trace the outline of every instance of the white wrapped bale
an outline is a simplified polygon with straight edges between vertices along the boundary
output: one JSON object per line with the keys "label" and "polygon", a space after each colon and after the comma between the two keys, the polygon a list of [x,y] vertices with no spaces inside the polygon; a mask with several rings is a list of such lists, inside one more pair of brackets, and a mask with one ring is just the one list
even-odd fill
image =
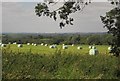
{"label": "white wrapped bale", "polygon": [[45,46],[48,46],[48,44],[45,44]]}
{"label": "white wrapped bale", "polygon": [[92,49],[96,49],[96,47],[94,46],[92,46]]}
{"label": "white wrapped bale", "polygon": [[23,45],[22,44],[18,44],[18,47],[23,47]]}
{"label": "white wrapped bale", "polygon": [[50,45],[49,48],[56,48],[56,45]]}
{"label": "white wrapped bale", "polygon": [[1,47],[6,47],[8,45],[4,44],[1,44]]}
{"label": "white wrapped bale", "polygon": [[69,46],[65,45],[61,48],[66,49],[68,49],[68,47]]}
{"label": "white wrapped bale", "polygon": [[17,44],[17,42],[12,43],[15,44]]}
{"label": "white wrapped bale", "polygon": [[52,46],[52,45],[48,47],[50,48],[55,48]]}
{"label": "white wrapped bale", "polygon": [[33,45],[34,45],[34,43],[30,44]]}
{"label": "white wrapped bale", "polygon": [[92,49],[92,46],[89,46],[89,49]]}
{"label": "white wrapped bale", "polygon": [[27,43],[27,45],[30,45],[30,43]]}
{"label": "white wrapped bale", "polygon": [[109,48],[108,46],[108,51],[111,51],[112,49],[111,45]]}
{"label": "white wrapped bale", "polygon": [[82,49],[82,46],[78,46],[77,49]]}
{"label": "white wrapped bale", "polygon": [[71,45],[74,46],[74,44]]}
{"label": "white wrapped bale", "polygon": [[43,44],[45,43],[41,43],[41,46],[45,45]]}
{"label": "white wrapped bale", "polygon": [[90,49],[89,54],[92,55],[97,55],[99,53],[97,49],[92,49],[94,48]]}
{"label": "white wrapped bale", "polygon": [[37,46],[37,44],[34,44],[34,46]]}

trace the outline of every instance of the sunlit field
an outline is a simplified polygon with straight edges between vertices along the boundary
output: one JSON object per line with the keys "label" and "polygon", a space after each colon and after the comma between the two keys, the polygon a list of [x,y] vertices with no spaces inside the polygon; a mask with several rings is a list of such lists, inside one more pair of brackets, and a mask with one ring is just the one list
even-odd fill
{"label": "sunlit field", "polygon": [[[8,44],[7,47],[4,47],[1,49],[5,50],[6,49],[12,52],[16,52],[16,53],[20,52],[24,53],[29,52],[36,54],[55,54],[53,53],[59,50],[60,50],[63,52],[71,53],[75,54],[73,53],[78,54],[89,54],[89,49],[90,51],[89,46],[90,45],[77,45],[71,46],[73,45],[67,45],[68,47],[68,49],[62,49],[62,45],[57,45],[57,47],[55,48],[49,48],[50,45],[46,46],[37,45],[37,46],[23,44],[23,47],[17,47],[17,43],[16,45],[12,44]],[[99,52],[99,54],[109,54],[108,47],[110,46],[106,45],[95,45]],[[78,46],[81,46],[83,48],[81,49],[77,49]]]}
{"label": "sunlit field", "polygon": [[35,46],[29,45],[29,46],[24,44],[23,47],[19,47],[18,49],[17,45],[10,44],[6,46],[8,47],[2,47],[2,60],[3,64],[2,77],[4,79],[117,79],[118,77],[119,72],[118,69],[118,58],[110,54],[107,49],[109,47],[106,45],[96,45],[97,49],[99,50],[99,54],[97,55],[89,55],[89,50],[90,50],[88,45],[80,45],[81,47],[83,48],[78,50],[77,48],[79,45],[75,45],[75,46],[68,45],[68,49],[62,49],[62,45],[57,45],[57,48],[51,49],[53,48],[49,48],[49,46],[40,46],[42,45]]}

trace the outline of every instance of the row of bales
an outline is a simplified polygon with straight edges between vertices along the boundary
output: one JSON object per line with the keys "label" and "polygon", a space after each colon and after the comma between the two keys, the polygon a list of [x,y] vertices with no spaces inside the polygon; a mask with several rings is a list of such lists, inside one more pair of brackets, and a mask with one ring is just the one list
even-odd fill
{"label": "row of bales", "polygon": [[[17,42],[13,42],[15,43],[11,43],[14,45],[17,45],[17,47],[23,47],[23,44],[18,44]],[[36,46],[39,44],[33,43],[28,43],[25,45],[29,45]],[[8,45],[6,44],[4,44],[0,43],[1,48],[2,47],[6,47]],[[41,42],[41,46],[45,45],[42,43]],[[48,44],[44,44],[46,45],[44,46],[48,46]],[[10,41],[8,44],[11,44]]]}
{"label": "row of bales", "polygon": [[[51,45],[50,44],[49,48],[57,48],[57,45],[55,44]],[[62,47],[62,49],[68,49],[68,45],[63,44]],[[72,44],[72,46],[73,46],[73,45]]]}
{"label": "row of bales", "polygon": [[[99,52],[97,48],[93,45],[94,46],[89,46],[89,50],[90,48],[89,53],[91,55],[95,55],[99,54]],[[57,48],[57,45],[55,44],[51,45],[50,44],[49,48]],[[62,49],[68,49],[68,45],[63,44],[62,47]],[[109,53],[112,49],[111,45],[109,48],[108,46],[108,48]],[[77,49],[83,49],[83,47],[82,46],[78,46]],[[42,47],[44,44],[45,43],[41,43]],[[73,44],[70,46],[74,46],[74,44]],[[48,46],[46,43],[45,46]]]}
{"label": "row of bales", "polygon": [[[39,45],[44,46],[49,46],[49,48],[57,48],[57,44],[50,45],[42,43]],[[23,44],[17,44],[17,42],[13,42],[15,43],[11,43],[18,46],[16,47],[23,47]],[[68,45],[63,44],[62,47],[64,49],[68,49]],[[30,45],[37,46],[37,44],[35,43],[28,43],[25,45]],[[4,44],[0,43],[1,48],[2,47],[6,47],[8,45],[6,44]],[[82,49],[82,46],[80,46],[76,49]],[[10,41],[8,44],[11,44]],[[73,46],[74,46],[74,44],[70,45]]]}
{"label": "row of bales", "polygon": [[[68,49],[68,45],[62,44],[62,49]],[[50,44],[49,48],[57,48],[57,45],[55,44],[51,45]],[[82,49],[82,46],[78,46],[77,49]],[[74,46],[74,44],[70,45],[73,46]]]}
{"label": "row of bales", "polygon": [[[89,49],[89,54],[91,55],[95,55],[99,54],[99,52],[97,48],[93,45],[94,46],[90,46],[88,47]],[[49,46],[50,50],[51,49],[57,48],[57,45],[56,44],[50,45],[42,43],[39,45],[44,46]],[[68,49],[69,48],[68,45],[62,44],[62,49]],[[24,46],[22,45],[24,44],[18,44],[16,42],[12,43],[12,44],[16,44],[18,48],[19,46],[19,48]],[[28,43],[25,45],[30,45],[37,46],[37,44],[35,43]],[[8,45],[6,44],[4,44],[0,43],[1,48],[2,47],[6,47]],[[82,51],[83,47],[82,46],[78,46],[77,49],[80,50],[81,49]],[[109,53],[112,49],[111,45],[109,48],[108,46],[108,48]],[[74,45],[75,44],[70,45],[73,47]],[[8,44],[11,44],[10,41]]]}
{"label": "row of bales", "polygon": [[[1,44],[0,42],[0,46],[3,47],[7,47],[7,44]],[[18,44],[17,47],[23,47],[23,45],[22,44]]]}

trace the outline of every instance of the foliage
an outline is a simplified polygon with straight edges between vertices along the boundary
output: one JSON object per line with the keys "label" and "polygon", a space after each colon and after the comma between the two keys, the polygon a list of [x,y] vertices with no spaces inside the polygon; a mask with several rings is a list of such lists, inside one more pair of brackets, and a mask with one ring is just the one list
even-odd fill
{"label": "foliage", "polygon": [[113,40],[111,44],[113,48],[114,49],[110,52],[114,53],[115,56],[119,56],[120,54],[120,9],[117,7],[113,9],[107,13],[106,12],[106,16],[105,17],[101,16],[101,19],[104,24],[105,24],[104,27],[106,27],[108,29],[108,33],[110,33],[114,36],[115,40]]}
{"label": "foliage", "polygon": [[59,51],[58,49],[53,55],[49,54],[48,55],[44,54],[36,54],[29,52],[25,53],[19,52],[14,53],[10,51],[6,50],[2,50],[3,57],[2,62],[3,60],[3,70],[2,74],[3,76],[3,80],[6,79],[117,79],[119,78],[118,75],[117,67],[118,61],[116,57],[111,56],[102,54],[95,56],[91,56],[87,54],[83,54],[65,53],[67,52],[61,53],[60,49]]}
{"label": "foliage", "polygon": [[[63,5],[57,9],[52,11],[50,11],[49,6],[51,4],[55,4],[58,2],[52,1],[47,0],[47,2],[46,1],[43,3],[38,3],[35,7],[35,11],[36,15],[40,17],[41,16],[46,16],[54,19],[55,21],[59,18],[61,21],[59,24],[60,28],[62,28],[66,25],[73,25],[73,21],[75,20],[71,17],[70,18],[70,14],[74,13],[78,11],[82,11],[82,9],[86,6],[84,5],[88,5],[88,3],[91,3],[90,0],[87,2],[83,1],[85,0],[80,0],[72,1],[70,0],[63,2]],[[48,2],[48,4],[46,3]]]}
{"label": "foliage", "polygon": [[8,44],[10,41],[11,43],[15,42],[19,43],[21,41],[22,44],[27,44],[28,42],[31,43],[35,43],[39,44],[43,43],[50,44],[64,44],[62,43],[66,44],[70,44],[68,45],[75,44],[83,44],[88,45],[86,44],[93,45],[93,44],[100,45],[109,45],[112,41],[113,38],[114,40],[113,36],[105,33],[106,34],[102,33],[104,34],[93,34],[95,33],[91,34],[73,34],[67,33],[69,34],[39,34],[33,35],[35,34],[28,35],[26,34],[22,35],[24,34],[20,34],[16,37],[14,36],[18,34],[11,35],[9,34],[4,34],[4,36],[2,38],[2,42],[6,44]]}
{"label": "foliage", "polygon": [[98,35],[91,35],[93,36],[89,36],[87,39],[87,43],[90,45],[91,44],[101,45],[102,41],[101,39],[102,37]]}

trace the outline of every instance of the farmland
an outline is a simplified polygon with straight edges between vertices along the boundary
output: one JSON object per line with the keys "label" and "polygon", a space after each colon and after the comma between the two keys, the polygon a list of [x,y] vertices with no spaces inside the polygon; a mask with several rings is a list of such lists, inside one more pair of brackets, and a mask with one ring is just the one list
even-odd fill
{"label": "farmland", "polygon": [[[49,46],[51,45],[47,46],[43,46],[39,45],[36,46],[23,44],[23,47],[19,48],[18,49],[17,45],[12,44],[8,44],[7,47],[4,47],[2,48],[3,50],[6,49],[12,52],[23,52],[21,53],[30,52],[36,54],[36,53],[39,54],[54,54],[55,51],[59,50],[72,53],[83,54],[89,54],[89,49],[90,51],[89,46],[90,45],[74,45],[76,46],[67,45],[68,47],[68,49],[64,49],[66,50],[62,49],[62,45],[57,45],[57,48],[50,49]],[[99,50],[100,54],[109,54],[109,53],[108,49],[109,45],[96,45],[97,49]],[[83,49],[79,49],[78,51],[77,47],[79,46],[82,46]]]}
{"label": "farmland", "polygon": [[[37,46],[31,45],[31,42],[33,42],[33,41],[29,41],[30,43],[30,45],[26,45],[28,44],[23,41],[22,42],[18,40],[25,39],[25,37],[15,38],[10,38],[8,35],[7,37],[3,37],[3,39],[2,41],[6,44],[7,42],[7,45],[6,47],[2,47],[1,52],[2,50],[2,78],[5,79],[117,79],[120,77],[119,74],[119,66],[118,68],[119,62],[119,57],[112,56],[109,52],[108,49],[109,45],[108,44],[104,45],[105,44],[97,45],[93,45],[98,49],[99,53],[98,55],[89,55],[89,45],[87,44],[83,44],[80,42],[75,43],[73,47],[69,42],[73,42],[79,39],[71,39],[74,41],[66,41],[64,38],[64,41],[59,38],[62,41],[58,43],[60,44],[56,44],[57,48],[49,48],[50,45],[55,44],[53,43],[48,41],[47,42],[42,41],[44,45],[41,45],[38,41]],[[21,47],[16,46],[19,44],[13,44],[12,43],[16,42],[18,43],[21,42],[23,46]],[[63,43],[64,42],[68,47],[68,49],[62,49]],[[49,39],[50,40],[54,37],[57,41],[56,37],[54,36],[50,38],[48,37],[47,36],[47,41]],[[82,47],[82,49],[77,49],[78,45]],[[81,37],[81,42],[84,38],[85,37]],[[10,41],[11,43],[9,45],[7,41]],[[46,42],[49,46],[45,46],[45,44]],[[45,39],[46,39],[45,37],[42,37],[42,40]],[[34,42],[38,38],[34,38]],[[31,39],[29,37],[29,39],[27,38],[29,40]],[[68,36],[69,35],[65,36],[68,37]],[[33,40],[32,37],[31,40]],[[57,37],[60,35],[56,36]]]}
{"label": "farmland", "polygon": [[78,50],[77,47],[78,46],[69,46],[69,48],[64,50],[62,48],[61,50],[61,45],[58,46],[58,49],[50,49],[49,47],[43,46],[38,45],[38,46],[32,46],[23,45],[23,47],[19,48],[18,49],[17,45],[9,45],[6,47],[2,48],[3,60],[3,79],[44,79],[117,79],[117,72],[118,58],[110,55],[107,51],[107,47],[109,46],[102,45],[104,46],[97,45],[99,46],[95,46],[99,49],[99,55],[93,56],[92,56],[88,54],[88,49],[89,51],[88,45],[82,45],[83,49]]}

